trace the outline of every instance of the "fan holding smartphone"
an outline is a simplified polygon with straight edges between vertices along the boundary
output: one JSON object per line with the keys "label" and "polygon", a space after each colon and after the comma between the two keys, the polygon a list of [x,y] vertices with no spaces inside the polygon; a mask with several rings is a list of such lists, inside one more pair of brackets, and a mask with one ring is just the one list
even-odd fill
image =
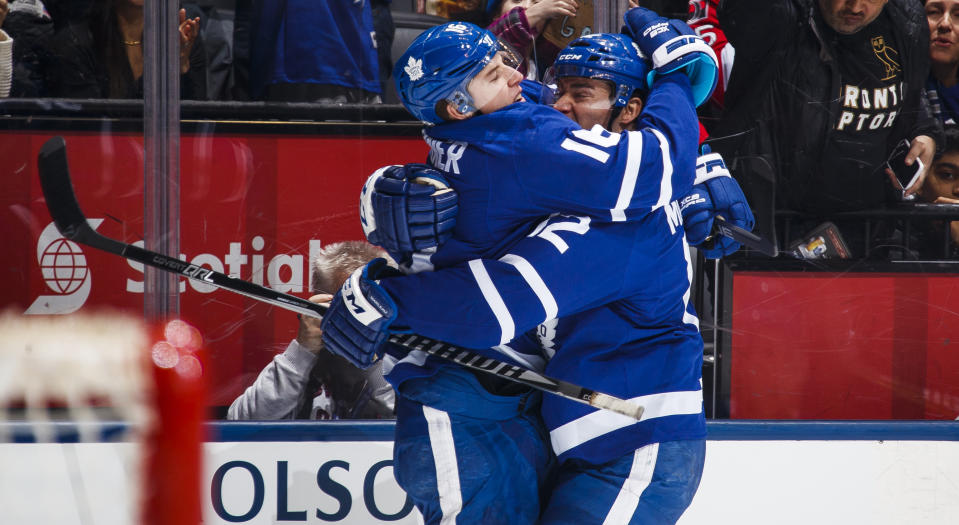
{"label": "fan holding smartphone", "polygon": [[909,139],[902,139],[895,147],[885,163],[886,171],[895,187],[903,192],[903,200],[914,200],[916,192],[921,185],[920,183],[925,170],[924,164],[916,154],[911,163],[906,161],[911,148]]}

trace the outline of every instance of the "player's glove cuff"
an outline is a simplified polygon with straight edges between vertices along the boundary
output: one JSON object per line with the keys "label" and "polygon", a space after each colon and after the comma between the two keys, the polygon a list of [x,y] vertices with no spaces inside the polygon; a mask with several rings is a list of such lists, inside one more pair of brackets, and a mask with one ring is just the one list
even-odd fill
{"label": "player's glove cuff", "polygon": [[[696,177],[694,181],[694,185],[704,183],[709,180],[718,177],[732,177],[722,157],[719,153],[705,153],[697,158],[696,165]],[[709,148],[705,145],[704,148]]]}
{"label": "player's glove cuff", "polygon": [[744,194],[736,180],[732,178],[721,156],[717,153],[710,153],[708,147],[704,145],[704,154],[697,159],[697,169],[695,183],[692,191],[682,199],[680,205],[688,242],[702,251],[706,258],[717,259],[734,252],[740,248],[740,244],[725,236],[713,235],[712,230],[715,217],[720,216],[735,225],[751,231],[755,224],[755,220]]}
{"label": "player's glove cuff", "polygon": [[359,368],[368,368],[375,360],[376,354],[382,354],[386,342],[390,334],[390,326],[396,318],[398,309],[394,301],[375,279],[380,277],[394,275],[395,270],[388,267],[385,259],[377,258],[353,273],[335,296],[322,322],[322,338],[325,348],[335,354],[343,357]]}
{"label": "player's glove cuff", "polygon": [[630,36],[646,56],[650,57],[653,68],[648,74],[647,83],[651,86],[656,76],[668,74],[680,70],[689,77],[694,105],[698,107],[710,97],[718,81],[718,61],[711,47],[684,22],[665,18],[648,9],[639,7],[628,10],[624,16],[625,25],[622,31]]}

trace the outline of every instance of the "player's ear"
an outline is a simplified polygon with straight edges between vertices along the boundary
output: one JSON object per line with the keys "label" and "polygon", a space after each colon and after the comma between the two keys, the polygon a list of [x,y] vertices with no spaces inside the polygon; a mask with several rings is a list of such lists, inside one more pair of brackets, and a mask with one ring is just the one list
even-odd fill
{"label": "player's ear", "polygon": [[455,121],[464,120],[472,116],[473,112],[465,113],[460,112],[453,104],[447,103],[446,109],[446,113],[450,120]]}
{"label": "player's ear", "polygon": [[641,98],[637,97],[631,97],[620,113],[618,119],[623,130],[632,130],[643,108],[643,102]]}
{"label": "player's ear", "polygon": [[464,120],[472,116],[473,112],[467,113],[462,113],[451,103],[445,100],[441,100],[435,105],[434,110],[439,117],[445,121],[455,121]]}

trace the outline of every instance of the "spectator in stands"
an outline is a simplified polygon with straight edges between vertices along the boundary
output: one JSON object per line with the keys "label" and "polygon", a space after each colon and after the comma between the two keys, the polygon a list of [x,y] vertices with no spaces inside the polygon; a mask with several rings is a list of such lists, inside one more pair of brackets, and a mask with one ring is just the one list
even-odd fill
{"label": "spectator in stands", "polygon": [[[711,46],[717,58],[719,65],[719,77],[716,88],[708,101],[697,109],[701,122],[708,132],[718,120],[724,106],[724,99],[726,87],[735,56],[734,48],[729,43],[718,21],[719,0],[689,0],[687,22],[689,26]],[[632,6],[635,0],[630,0]]]}
{"label": "spectator in stands", "polygon": [[487,0],[486,9],[492,20],[487,29],[509,44],[524,58],[517,70],[528,79],[541,79],[545,71],[553,62],[558,54],[560,48],[548,40],[539,38],[549,20],[564,16],[575,17],[579,3],[575,0]]}
{"label": "spectator in stands", "polygon": [[381,90],[381,94],[386,93],[388,81],[392,74],[393,62],[391,50],[395,34],[395,26],[391,11],[391,0],[371,0],[375,45],[378,62],[378,71]]}
{"label": "spectator in stands", "polygon": [[[13,41],[6,32],[0,29],[0,99],[9,96],[12,80],[13,70],[12,55]],[[1,28],[9,10],[7,0],[0,0],[0,26]]]}
{"label": "spectator in stands", "polygon": [[[321,338],[320,319],[300,315],[299,331],[296,338],[263,369],[253,384],[231,404],[227,414],[228,419],[366,419],[393,418],[394,391],[381,375],[381,361],[366,370],[357,369],[344,359],[323,350]],[[376,257],[388,257],[384,251],[364,241],[348,241],[327,245],[319,254],[313,263],[312,290],[318,293],[309,299],[318,303],[328,303],[353,271]]]}
{"label": "spectator in stands", "polygon": [[250,48],[251,60],[251,98],[275,101],[343,103],[380,103],[382,92],[371,5],[368,1],[332,0],[317,2],[310,0],[288,0],[284,2],[260,0],[254,2]]}
{"label": "spectator in stands", "polygon": [[8,39],[4,42],[0,40],[0,61],[4,60],[4,53],[10,53],[11,65],[9,70],[0,65],[0,70],[9,72],[7,88],[10,97],[35,97],[45,95],[43,73],[44,61],[47,55],[45,48],[54,30],[54,24],[43,2],[39,0],[5,0],[1,3],[6,4],[5,18],[0,15],[0,23]]}
{"label": "spectator in stands", "polygon": [[206,71],[206,93],[209,100],[227,101],[232,100],[246,100],[245,94],[249,88],[245,85],[239,90],[237,79],[237,61],[234,47],[235,11],[232,1],[229,10],[215,4],[204,2],[200,7],[201,28],[198,38],[202,40],[205,53]]}
{"label": "spectator in stands", "polygon": [[417,0],[416,7],[416,12],[442,17],[450,20],[467,21],[474,22],[468,18],[474,17],[474,13],[481,12],[485,6],[486,0]]}
{"label": "spectator in stands", "polygon": [[[59,31],[63,29],[72,21],[78,20],[86,16],[92,4],[99,0],[43,0],[44,6],[48,12],[54,23],[54,30]],[[29,2],[39,2],[39,0],[26,0]],[[23,0],[16,0],[20,4]]]}
{"label": "spectator in stands", "polygon": [[[714,131],[713,147],[721,152],[740,181],[756,213],[758,233],[776,238],[773,216],[776,208],[799,212],[809,220],[794,226],[792,233],[801,235],[832,213],[879,208],[897,197],[881,166],[899,140],[911,139],[907,165],[920,157],[927,167],[934,153],[937,124],[920,96],[929,68],[928,31],[920,4],[911,0],[725,0],[718,18],[736,54],[725,96],[725,111]],[[861,224],[839,224],[855,255],[859,255],[866,241]],[[871,231],[884,236],[881,225]]]}
{"label": "spectator in stands", "polygon": [[927,93],[933,114],[946,124],[959,124],[959,0],[927,0],[924,5],[930,32],[930,47],[929,51],[931,64],[930,73],[926,86]]}
{"label": "spectator in stands", "polygon": [[[942,204],[959,204],[959,128],[955,125],[948,125],[945,130],[942,151],[935,159],[923,184],[919,191],[920,198],[927,202]],[[927,242],[924,248],[926,253],[934,256],[942,254],[944,235],[942,222],[933,223],[930,233],[924,236]],[[952,244],[949,254],[952,258],[959,258],[959,221],[952,221],[949,225]]]}
{"label": "spectator in stands", "polygon": [[[53,62],[47,71],[49,94],[55,97],[86,98],[143,98],[143,58],[144,0],[97,0],[92,5],[86,19],[72,21],[54,36],[51,48]],[[179,13],[181,97],[185,99],[206,99],[206,65],[202,41],[198,38],[200,27],[200,17],[188,17],[186,9],[181,9]],[[190,6],[191,15],[198,12],[194,6]]]}

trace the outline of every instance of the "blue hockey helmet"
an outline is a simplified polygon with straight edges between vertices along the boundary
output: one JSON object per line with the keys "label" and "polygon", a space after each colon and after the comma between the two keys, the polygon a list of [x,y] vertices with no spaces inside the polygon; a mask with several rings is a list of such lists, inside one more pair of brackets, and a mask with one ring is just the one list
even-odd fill
{"label": "blue hockey helmet", "polygon": [[625,34],[597,33],[582,36],[574,40],[562,50],[554,63],[550,78],[572,77],[596,78],[610,81],[614,87],[614,107],[624,107],[634,91],[639,90],[642,94],[648,92],[647,75],[650,69],[649,61],[641,52],[634,42]]}
{"label": "blue hockey helmet", "polygon": [[494,34],[473,24],[464,22],[451,22],[431,28],[417,37],[396,63],[393,72],[397,92],[405,108],[420,120],[435,124],[442,121],[435,111],[437,103],[445,100],[451,102],[462,114],[473,111],[477,108],[467,89],[468,82],[487,65],[499,51],[505,51],[510,64],[515,66],[517,57],[510,49],[499,42]]}

